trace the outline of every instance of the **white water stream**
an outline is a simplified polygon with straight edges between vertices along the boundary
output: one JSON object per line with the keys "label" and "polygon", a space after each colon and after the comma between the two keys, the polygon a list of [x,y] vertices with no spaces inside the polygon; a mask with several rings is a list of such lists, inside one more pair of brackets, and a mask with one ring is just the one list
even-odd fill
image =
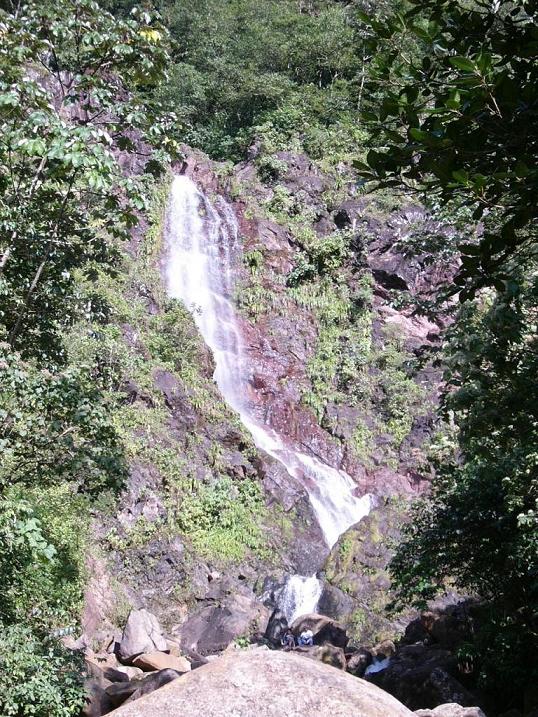
{"label": "white water stream", "polygon": [[[214,207],[189,178],[180,174],[173,180],[167,226],[167,251],[166,276],[168,293],[172,297],[181,299],[194,316],[195,321],[206,343],[213,351],[216,367],[214,378],[224,399],[236,411],[251,434],[256,445],[284,465],[288,473],[304,486],[328,546],[332,547],[342,532],[368,514],[371,506],[370,495],[357,498],[354,494],[356,485],[350,476],[297,449],[285,441],[275,430],[259,421],[249,403],[251,367],[243,344],[233,300],[233,263],[240,255],[237,222],[232,208],[219,196]],[[300,614],[315,611],[321,588],[315,577],[292,576],[283,590],[281,602],[288,620]]]}

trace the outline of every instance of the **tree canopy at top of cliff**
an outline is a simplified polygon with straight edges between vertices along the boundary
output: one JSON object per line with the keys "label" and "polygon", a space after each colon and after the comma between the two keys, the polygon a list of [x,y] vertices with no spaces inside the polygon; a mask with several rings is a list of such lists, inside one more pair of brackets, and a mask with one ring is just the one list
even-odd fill
{"label": "tree canopy at top of cliff", "polygon": [[[292,126],[306,128],[310,125],[329,126],[339,122],[356,122],[363,78],[367,68],[361,40],[362,26],[355,12],[358,3],[329,0],[265,0],[261,3],[250,0],[156,0],[155,5],[161,13],[175,43],[170,79],[159,95],[159,101],[178,113],[183,141],[200,148],[218,159],[241,159],[255,137],[255,128],[277,115],[283,131]],[[134,3],[129,0],[107,0],[108,5],[118,12],[128,13]],[[385,1],[375,4],[376,17],[390,4]],[[370,4],[360,2],[360,8]]]}

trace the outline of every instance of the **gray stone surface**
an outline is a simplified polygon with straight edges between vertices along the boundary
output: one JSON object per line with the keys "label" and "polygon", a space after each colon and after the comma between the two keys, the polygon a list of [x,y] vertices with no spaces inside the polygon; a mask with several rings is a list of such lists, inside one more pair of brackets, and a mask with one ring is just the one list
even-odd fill
{"label": "gray stone surface", "polygon": [[266,650],[233,651],[211,663],[183,676],[148,696],[119,708],[111,714],[115,717],[229,717],[276,717],[300,715],[326,717],[411,717],[413,713],[388,694],[362,680],[318,662],[307,659],[297,654]]}
{"label": "gray stone surface", "polygon": [[478,707],[464,707],[455,703],[448,703],[439,706],[434,709],[418,710],[414,713],[420,717],[486,717],[485,713]]}
{"label": "gray stone surface", "polygon": [[129,662],[138,655],[167,649],[166,641],[162,634],[158,620],[154,615],[145,609],[139,610],[132,610],[129,615],[122,637],[119,648],[119,654],[121,659],[126,662]]}

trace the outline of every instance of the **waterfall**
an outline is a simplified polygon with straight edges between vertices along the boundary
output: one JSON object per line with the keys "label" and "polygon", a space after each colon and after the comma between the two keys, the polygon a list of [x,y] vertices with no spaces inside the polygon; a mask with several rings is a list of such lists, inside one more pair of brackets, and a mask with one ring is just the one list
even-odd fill
{"label": "waterfall", "polygon": [[[174,178],[167,220],[167,248],[166,279],[169,296],[182,300],[190,311],[207,345],[212,349],[216,366],[214,378],[224,399],[236,411],[258,447],[283,464],[289,474],[304,486],[328,546],[332,547],[342,532],[368,514],[372,503],[369,496],[355,497],[356,486],[350,476],[291,446],[274,430],[257,418],[249,401],[251,367],[242,340],[237,314],[232,302],[234,261],[240,256],[237,220],[231,207],[220,197],[212,204],[188,177],[180,175]],[[312,582],[318,579],[293,576],[284,589],[283,596],[289,603],[290,618],[301,609],[305,612],[314,610],[319,598],[319,583],[316,591]]]}
{"label": "waterfall", "polygon": [[321,583],[315,576],[307,577],[296,575],[289,577],[283,589],[279,599],[279,608],[285,616],[289,625],[291,625],[295,619],[301,615],[315,612],[321,595]]}

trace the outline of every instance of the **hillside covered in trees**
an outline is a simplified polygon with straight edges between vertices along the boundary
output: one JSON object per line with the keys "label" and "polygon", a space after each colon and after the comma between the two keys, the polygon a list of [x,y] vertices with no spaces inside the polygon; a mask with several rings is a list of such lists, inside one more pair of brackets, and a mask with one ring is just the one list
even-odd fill
{"label": "hillside covered in trees", "polygon": [[4,0],[0,13],[0,715],[58,717],[108,714],[162,667],[132,666],[142,650],[125,653],[126,623],[145,610],[162,630],[152,648],[195,669],[226,649],[281,648],[275,615],[292,627],[302,611],[324,616],[331,638],[318,638],[309,656],[370,680],[414,710],[459,701],[490,716],[532,717],[537,713],[538,587],[538,278],[536,253],[538,121],[538,7],[535,1],[419,0],[98,0]]}

